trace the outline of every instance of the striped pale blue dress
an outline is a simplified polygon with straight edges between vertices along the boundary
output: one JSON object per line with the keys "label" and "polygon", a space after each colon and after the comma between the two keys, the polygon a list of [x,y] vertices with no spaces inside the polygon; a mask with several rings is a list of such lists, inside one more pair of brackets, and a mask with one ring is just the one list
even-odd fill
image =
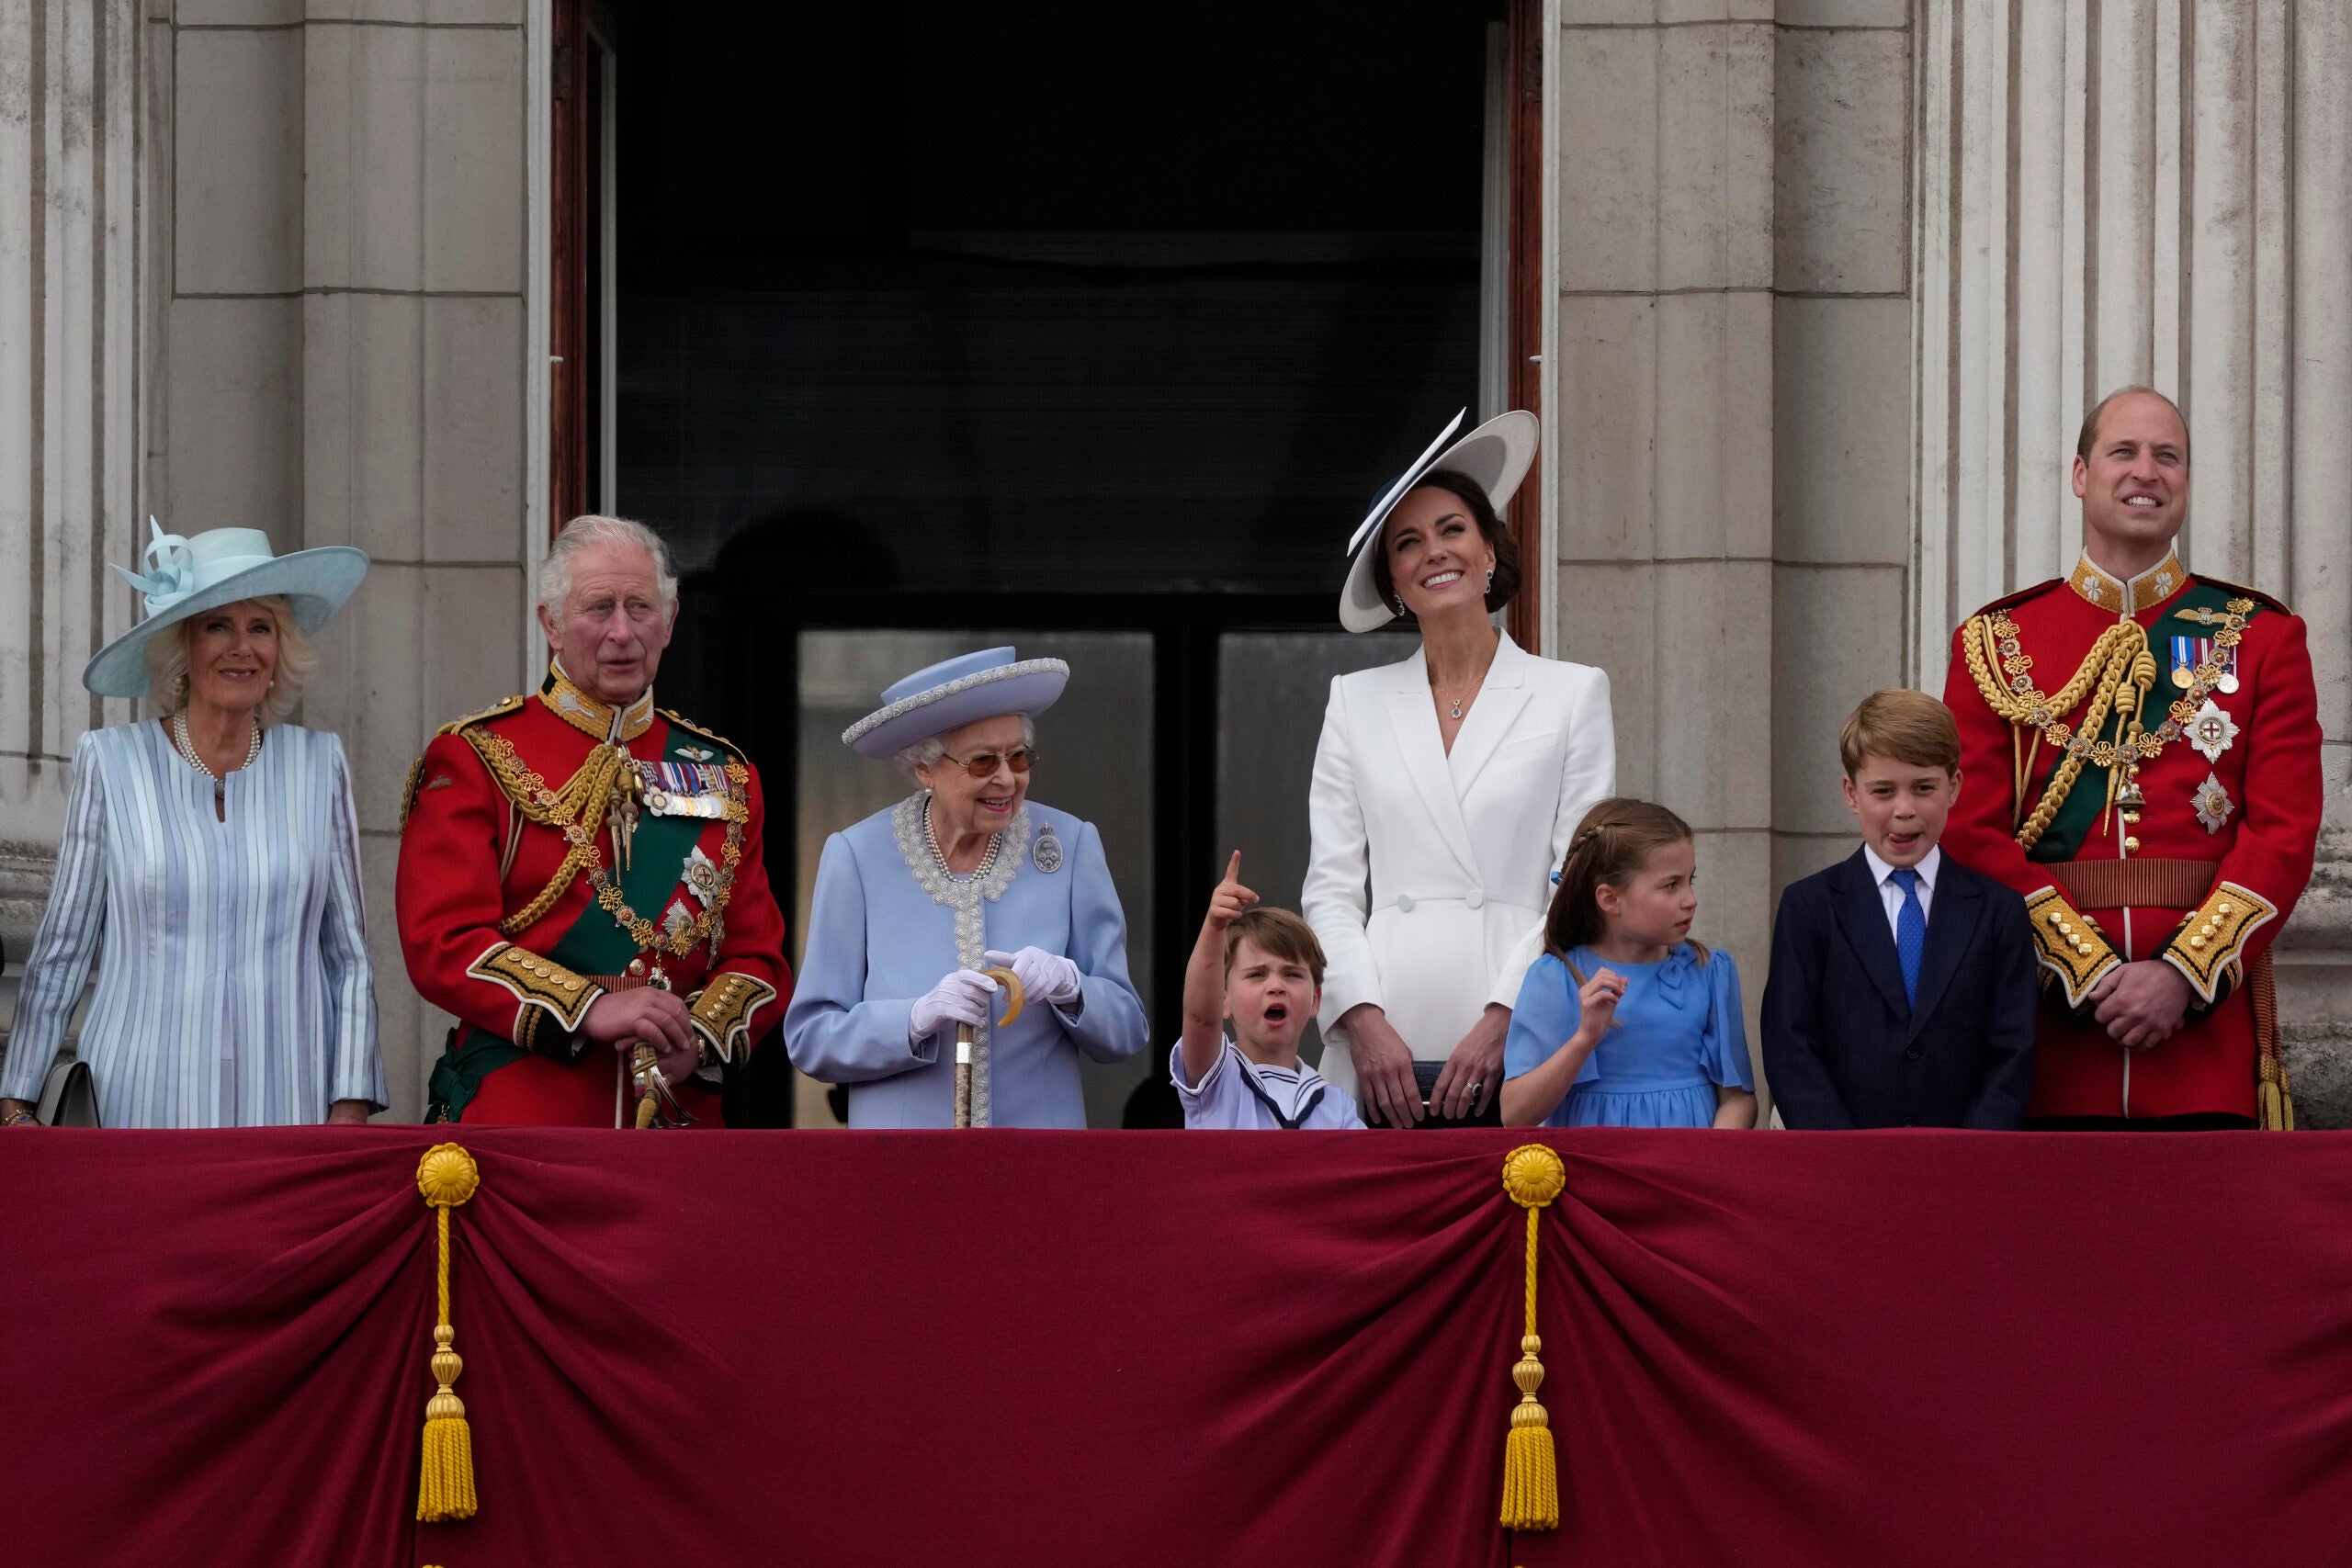
{"label": "striped pale blue dress", "polygon": [[81,996],[95,954],[99,971],[77,1047],[91,1069],[106,1127],[182,1128],[322,1122],[334,1100],[388,1103],[363,917],[356,818],[344,751],[336,736],[285,725],[267,729],[258,761],[225,779],[225,821],[215,818],[212,781],[179,757],[163,726],[152,721],[87,732],[78,739],[56,879],[27,965],[0,1084],[0,1098],[35,1099]]}

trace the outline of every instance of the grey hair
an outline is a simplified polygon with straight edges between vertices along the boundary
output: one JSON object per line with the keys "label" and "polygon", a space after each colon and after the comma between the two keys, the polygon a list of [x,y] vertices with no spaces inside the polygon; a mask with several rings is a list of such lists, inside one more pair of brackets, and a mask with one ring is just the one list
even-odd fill
{"label": "grey hair", "polygon": [[666,544],[658,534],[639,522],[610,515],[582,514],[564,525],[537,571],[537,604],[547,608],[553,619],[561,620],[571,591],[574,558],[583,551],[597,545],[626,544],[644,550],[652,559],[665,615],[674,615],[678,603],[678,581]]}
{"label": "grey hair", "polygon": [[[946,755],[945,742],[939,735],[933,735],[902,748],[893,755],[893,762],[910,779],[916,778],[916,768],[934,765]],[[1021,721],[1023,746],[1034,750],[1035,745],[1035,720],[1027,714],[1015,715]]]}
{"label": "grey hair", "polygon": [[[273,594],[250,601],[269,613],[277,627],[277,653],[270,686],[255,712],[264,728],[284,721],[300,704],[304,689],[320,663],[320,650],[316,642],[297,625],[286,597]],[[187,708],[189,695],[188,637],[200,616],[191,616],[149,638],[142,651],[150,681],[150,700],[166,717]]]}

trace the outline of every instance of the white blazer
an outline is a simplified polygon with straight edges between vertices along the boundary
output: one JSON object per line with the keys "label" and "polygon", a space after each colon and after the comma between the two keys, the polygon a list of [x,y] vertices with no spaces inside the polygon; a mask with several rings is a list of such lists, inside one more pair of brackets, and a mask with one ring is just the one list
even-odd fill
{"label": "white blazer", "polygon": [[1607,677],[1600,669],[1528,655],[1505,635],[1449,754],[1443,747],[1422,650],[1399,663],[1334,678],[1310,790],[1311,855],[1301,908],[1325,951],[1327,968],[1319,1019],[1327,1043],[1321,1075],[1348,1094],[1358,1083],[1339,1017],[1361,1002],[1377,1004],[1419,1060],[1442,1060],[1470,1030],[1490,999],[1510,1007],[1540,943],[1524,941],[1539,929],[1571,832],[1589,807],[1614,792],[1613,726]]}

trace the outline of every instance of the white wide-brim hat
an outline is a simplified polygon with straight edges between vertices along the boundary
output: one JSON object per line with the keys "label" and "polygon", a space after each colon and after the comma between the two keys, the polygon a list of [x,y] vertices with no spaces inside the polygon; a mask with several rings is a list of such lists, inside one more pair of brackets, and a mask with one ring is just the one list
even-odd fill
{"label": "white wide-brim hat", "polygon": [[983,719],[1008,715],[1035,715],[1049,707],[1061,694],[1069,676],[1069,665],[1058,659],[1018,660],[1010,646],[975,652],[929,666],[899,680],[883,693],[883,705],[844,730],[843,742],[865,757],[887,759],[912,744]]}
{"label": "white wide-brim hat", "polygon": [[305,634],[315,633],[356,591],[371,564],[366,553],[351,547],[321,547],[275,557],[266,533],[251,528],[219,528],[186,537],[164,533],[151,517],[152,540],[143,553],[149,570],[143,576],[117,566],[112,569],[143,594],[147,618],[97,651],[81,675],[85,687],[98,695],[130,698],[147,696],[150,682],[144,660],[145,646],[156,633],[209,610],[251,599],[281,595],[288,601],[296,626]]}
{"label": "white wide-brim hat", "polygon": [[1446,472],[1464,476],[1482,490],[1499,518],[1532,465],[1540,437],[1540,422],[1525,410],[1504,412],[1447,446],[1468,412],[1459,412],[1419,459],[1380,498],[1346,546],[1353,558],[1340,600],[1340,621],[1351,632],[1374,631],[1395,618],[1396,611],[1379,593],[1372,564],[1382,539],[1382,524],[1402,498],[1430,473]]}

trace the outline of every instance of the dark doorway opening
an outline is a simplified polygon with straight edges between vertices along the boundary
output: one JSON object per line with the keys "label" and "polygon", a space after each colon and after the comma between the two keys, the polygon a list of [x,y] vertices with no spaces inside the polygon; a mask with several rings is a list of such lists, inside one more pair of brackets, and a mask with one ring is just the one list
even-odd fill
{"label": "dark doorway opening", "polygon": [[[1492,246],[1502,7],[1429,2],[1383,7],[800,6],[715,0],[693,6],[614,6],[616,506],[662,531],[684,572],[683,623],[662,677],[662,699],[737,738],[767,781],[770,867],[798,942],[821,838],[905,787],[836,739],[895,675],[986,638],[1072,658],[1071,694],[1042,721],[1039,796],[1102,825],[1131,924],[1130,959],[1163,1057],[1201,906],[1229,847],[1242,847],[1261,893],[1295,908],[1305,856],[1306,774],[1331,673],[1404,656],[1404,637],[1346,637],[1333,618],[1345,539],[1371,497],[1456,411],[1497,404],[1499,299],[1480,258]],[[1113,1124],[1133,1082],[1165,1059],[1091,1084],[1090,1114]]]}

